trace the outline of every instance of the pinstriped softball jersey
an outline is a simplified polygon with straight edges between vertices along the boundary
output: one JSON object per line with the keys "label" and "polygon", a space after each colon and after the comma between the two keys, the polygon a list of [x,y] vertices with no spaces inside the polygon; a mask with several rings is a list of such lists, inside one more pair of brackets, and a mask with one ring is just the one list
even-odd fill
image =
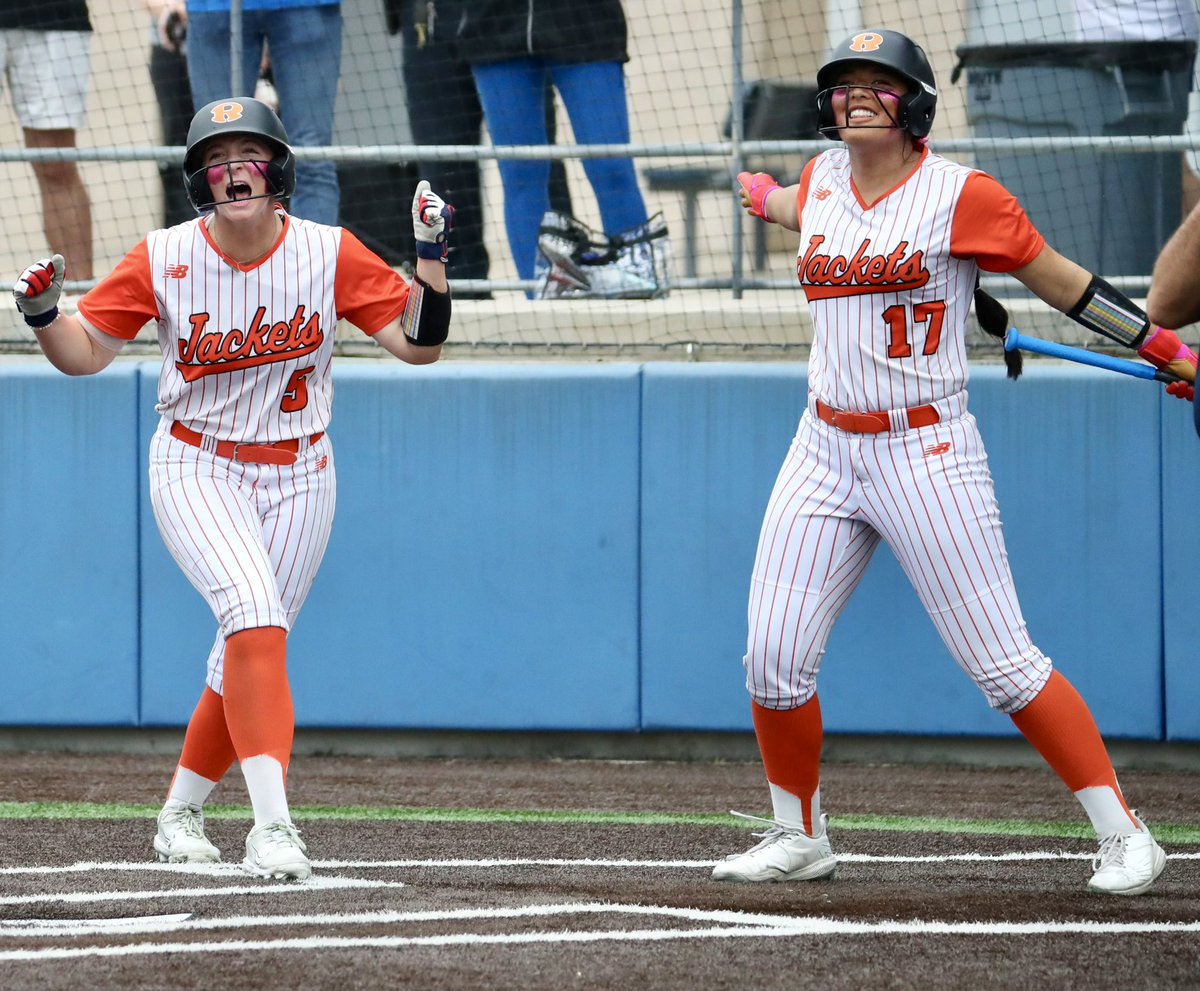
{"label": "pinstriped softball jersey", "polygon": [[[1050,661],[1031,643],[1014,590],[987,458],[974,418],[966,409],[967,370],[964,331],[978,270],[1010,271],[1031,262],[1045,244],[1014,199],[989,177],[924,151],[910,176],[876,202],[864,203],[851,179],[848,152],[840,148],[823,153],[807,165],[798,196],[801,225],[797,270],[813,316],[814,341],[809,369],[809,404],[773,489],[762,526],[751,583],[746,685],[756,701],[769,708],[791,709],[811,699],[828,636],[881,540],[889,545],[953,656],[997,709],[1014,712],[1036,695],[1050,674]],[[856,434],[827,423],[815,416],[817,401],[838,410],[887,413],[889,431]],[[910,429],[905,410],[930,404],[938,410],[938,423]]]}
{"label": "pinstriped softball jersey", "polygon": [[402,278],[346,230],[283,216],[283,229],[273,250],[258,262],[243,266],[219,252],[201,219],[150,234],[109,275],[79,301],[79,316],[90,332],[121,341],[131,340],[148,321],[156,321],[163,357],[156,410],[165,418],[180,420],[195,431],[224,440],[264,443],[310,435],[326,429],[330,420],[332,354],[337,318],[344,317],[371,335],[403,312],[409,288]]}
{"label": "pinstriped softball jersey", "polygon": [[[156,321],[163,362],[158,385],[160,423],[150,445],[150,491],[155,520],[170,554],[206,601],[219,625],[208,660],[208,686],[222,692],[224,640],[239,630],[270,626],[290,629],[310,589],[327,546],[336,503],[336,476],[331,442],[324,433],[330,421],[332,348],[338,317],[346,317],[370,335],[402,313],[409,294],[405,281],[347,231],[289,217],[281,211],[282,233],[271,251],[258,262],[243,266],[221,253],[201,219],[152,233],[79,303],[79,316],[90,334],[111,350],[132,339],[148,320]],[[262,444],[295,439],[299,447],[295,464],[248,463],[214,453],[216,441]],[[169,432],[175,420],[206,438],[200,447],[182,442]]]}

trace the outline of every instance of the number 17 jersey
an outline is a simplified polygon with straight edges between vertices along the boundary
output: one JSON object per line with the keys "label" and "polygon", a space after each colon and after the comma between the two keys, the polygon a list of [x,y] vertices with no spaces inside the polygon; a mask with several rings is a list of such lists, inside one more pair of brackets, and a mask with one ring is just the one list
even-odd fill
{"label": "number 17 jersey", "polygon": [[797,204],[801,227],[796,272],[808,300],[814,330],[809,369],[809,393],[836,409],[865,412],[900,409],[928,404],[960,393],[968,383],[965,330],[979,271],[1008,272],[1030,263],[1046,244],[1011,193],[986,174],[936,156],[925,148],[910,175],[873,203],[865,203],[852,180],[848,150],[837,147],[809,161],[801,177]]}

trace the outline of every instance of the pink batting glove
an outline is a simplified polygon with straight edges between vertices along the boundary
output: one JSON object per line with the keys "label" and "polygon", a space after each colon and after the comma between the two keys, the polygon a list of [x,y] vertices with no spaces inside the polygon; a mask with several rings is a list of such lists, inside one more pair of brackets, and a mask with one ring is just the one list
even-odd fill
{"label": "pink batting glove", "polygon": [[752,174],[748,172],[742,172],[736,177],[741,188],[739,194],[742,204],[752,215],[769,223],[775,223],[765,212],[765,202],[768,195],[774,190],[781,188],[774,178],[768,174],[761,172]]}
{"label": "pink batting glove", "polygon": [[[1138,350],[1138,354],[1159,369],[1164,369],[1183,379],[1185,384],[1192,385],[1196,381],[1198,361],[1197,355],[1186,345],[1182,342],[1173,330],[1155,326]],[[1168,393],[1179,398],[1187,398],[1186,390],[1174,391],[1168,386]]]}

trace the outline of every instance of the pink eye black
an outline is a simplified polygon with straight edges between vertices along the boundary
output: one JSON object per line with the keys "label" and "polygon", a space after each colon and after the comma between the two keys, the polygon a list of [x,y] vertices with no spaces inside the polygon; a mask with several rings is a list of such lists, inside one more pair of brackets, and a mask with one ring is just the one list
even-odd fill
{"label": "pink eye black", "polygon": [[[206,181],[211,184],[217,184],[225,180],[230,174],[230,168],[237,162],[228,162],[208,167],[206,171]],[[255,170],[262,177],[266,179],[268,162],[262,161],[245,161],[244,164]]]}

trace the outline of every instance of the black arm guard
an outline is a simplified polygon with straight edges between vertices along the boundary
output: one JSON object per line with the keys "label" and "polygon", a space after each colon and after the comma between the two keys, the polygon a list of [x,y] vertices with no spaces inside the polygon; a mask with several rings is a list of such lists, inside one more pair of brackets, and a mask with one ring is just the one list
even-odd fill
{"label": "black arm guard", "polygon": [[1141,346],[1151,326],[1146,314],[1122,293],[1098,276],[1093,275],[1091,281],[1081,298],[1066,315],[1085,327],[1107,337],[1128,348],[1136,350]]}
{"label": "black arm guard", "polygon": [[408,340],[417,346],[439,346],[448,339],[451,313],[451,293],[435,291],[419,277],[414,275],[407,302],[401,317],[401,326]]}

